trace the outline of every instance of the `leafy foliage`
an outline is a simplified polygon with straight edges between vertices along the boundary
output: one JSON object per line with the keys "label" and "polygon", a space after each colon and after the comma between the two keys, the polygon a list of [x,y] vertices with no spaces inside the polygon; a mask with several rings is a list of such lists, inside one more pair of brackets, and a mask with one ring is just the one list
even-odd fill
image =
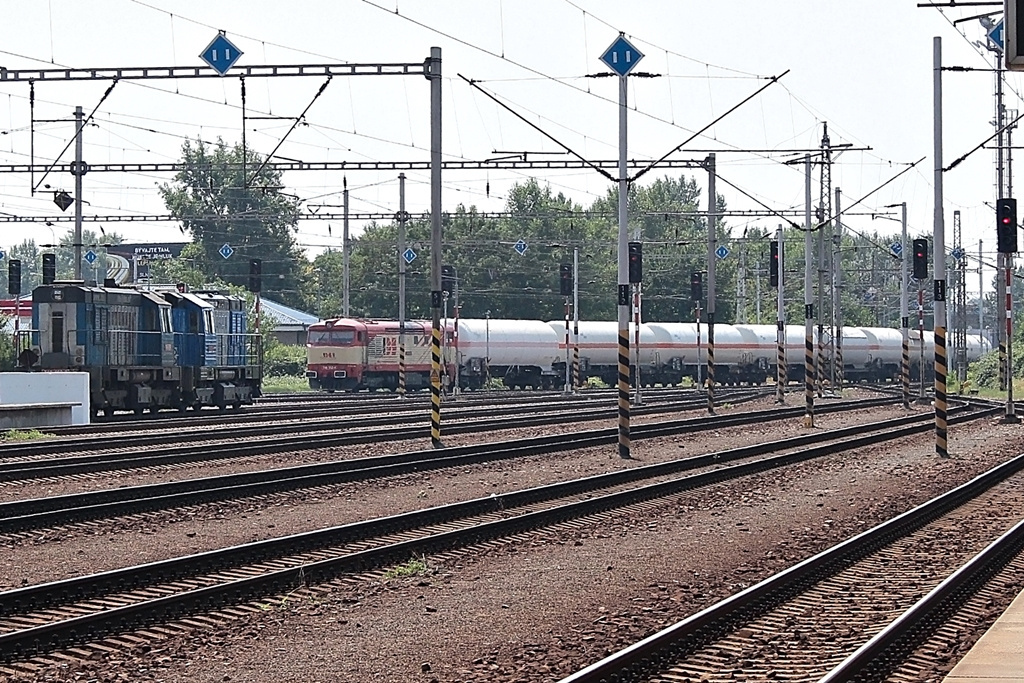
{"label": "leafy foliage", "polygon": [[[189,254],[191,268],[203,274],[207,282],[218,279],[241,286],[247,282],[250,258],[262,258],[262,271],[265,294],[293,306],[304,306],[305,259],[295,242],[293,232],[298,220],[298,199],[284,193],[280,171],[265,168],[259,155],[238,145],[229,148],[221,139],[211,147],[202,141],[186,141],[182,148],[182,158],[185,168],[177,174],[172,182],[161,186],[160,192],[171,214],[180,219],[198,247]],[[226,260],[217,251],[228,243],[236,252]]]}
{"label": "leafy foliage", "polygon": [[[289,345],[278,343],[266,348],[264,358],[264,374],[280,377],[284,376],[305,377],[306,365],[306,347],[299,345]],[[267,336],[272,339],[272,334]]]}

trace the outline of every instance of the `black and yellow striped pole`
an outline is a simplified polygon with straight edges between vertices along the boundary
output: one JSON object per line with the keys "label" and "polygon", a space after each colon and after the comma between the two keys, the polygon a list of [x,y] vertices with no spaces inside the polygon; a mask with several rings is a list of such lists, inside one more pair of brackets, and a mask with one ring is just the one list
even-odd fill
{"label": "black and yellow striped pole", "polygon": [[[934,398],[936,446],[936,454],[944,458],[948,455],[946,377],[947,367],[946,344],[946,276],[943,209],[943,189],[941,61],[941,38],[935,37],[933,41],[933,65],[934,123],[935,127],[933,157],[934,165],[934,202],[933,206],[934,242],[933,250],[934,268],[934,333],[935,373]],[[922,347],[925,340],[921,339]]]}
{"label": "black and yellow striped pole", "polygon": [[399,173],[399,186],[400,202],[399,211],[396,217],[398,222],[398,263],[399,285],[399,308],[398,383],[397,392],[403,398],[406,394],[406,338],[405,334],[406,292],[406,267],[408,263],[406,256],[406,222],[408,218],[408,214],[405,209],[405,173]]}
{"label": "black and yellow striped pole", "polygon": [[813,264],[813,252],[811,204],[811,160],[809,154],[805,159],[805,232],[804,267],[805,340],[804,378],[805,390],[805,405],[804,428],[810,428],[814,426],[815,353],[813,333],[814,317],[812,268]]}
{"label": "black and yellow striped pole", "polygon": [[785,404],[785,388],[788,382],[787,376],[786,341],[784,295],[784,271],[785,255],[783,234],[783,229],[781,225],[777,229],[773,262],[769,269],[774,271],[774,283],[777,288],[777,373],[776,380],[777,390],[776,403]]}
{"label": "black and yellow striped pole", "polygon": [[[1005,326],[1001,324],[997,324],[998,350],[998,385],[1000,391],[1005,391],[1007,384],[1007,357],[1006,348]],[[997,252],[997,261],[996,296],[1004,316],[1005,312],[1004,304],[1006,296],[1006,287],[1005,280],[1002,274],[1004,267],[1003,259],[1005,254]]]}
{"label": "black and yellow striped pole", "polygon": [[835,196],[833,204],[834,210],[832,266],[833,283],[832,290],[832,307],[834,336],[833,343],[834,349],[833,366],[834,392],[841,397],[844,383],[843,338],[842,298],[841,293],[843,289],[842,280],[842,248],[841,191],[837,186],[834,190]]}
{"label": "black and yellow striped pole", "polygon": [[707,364],[707,384],[708,414],[714,414],[715,360],[714,324],[716,307],[716,287],[715,268],[716,264],[717,220],[716,165],[716,155],[712,153],[707,156],[705,164],[709,173],[708,192],[708,217],[707,221],[708,241],[707,267],[708,271],[707,284],[707,313],[708,331]]}
{"label": "black and yellow striped pole", "polygon": [[[1001,421],[1005,424],[1019,424],[1020,418],[1016,415],[1013,394],[1013,377],[1012,368],[1013,364],[1012,341],[1013,326],[1012,317],[1012,290],[1013,252],[1008,252],[1002,255],[1005,267],[1005,286],[1006,290],[1005,303],[1005,335],[1007,340],[1006,353],[1007,380],[1006,387],[1007,394],[1005,415]],[[1016,230],[1016,224],[1013,229]]]}
{"label": "black and yellow striped pole", "polygon": [[431,302],[432,324],[430,385],[431,391],[431,416],[430,421],[431,441],[434,448],[444,448],[441,438],[441,325],[442,290],[441,272],[442,268],[441,179],[441,122],[441,98],[442,92],[441,49],[433,46],[428,60],[431,97]]}
{"label": "black and yellow striped pole", "polygon": [[910,374],[909,327],[909,254],[910,248],[907,237],[907,206],[905,201],[898,206],[901,206],[901,221],[902,225],[901,242],[901,301],[902,353],[901,378],[903,401],[903,408],[910,409]]}
{"label": "black and yellow striped pole", "polygon": [[619,127],[618,192],[617,291],[618,344],[617,363],[618,453],[621,459],[631,459],[630,426],[630,360],[629,337],[630,295],[627,231],[628,220],[627,216],[629,180],[627,174],[627,78],[624,73],[619,75]]}
{"label": "black and yellow striped pole", "polygon": [[576,392],[581,385],[579,342],[579,310],[578,306],[579,292],[579,248],[574,246],[573,275],[573,334],[572,383],[573,391]]}

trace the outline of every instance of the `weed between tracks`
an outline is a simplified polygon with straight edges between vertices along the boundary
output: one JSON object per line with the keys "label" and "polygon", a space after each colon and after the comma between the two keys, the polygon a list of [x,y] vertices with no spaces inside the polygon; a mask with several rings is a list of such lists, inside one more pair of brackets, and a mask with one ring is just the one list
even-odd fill
{"label": "weed between tracks", "polygon": [[44,433],[37,429],[20,430],[16,429],[10,429],[0,434],[0,442],[7,441],[27,441],[47,438],[51,438],[55,435],[48,433]]}
{"label": "weed between tracks", "polygon": [[428,566],[424,558],[414,558],[405,563],[389,569],[385,574],[385,578],[398,578],[416,576],[427,572]]}

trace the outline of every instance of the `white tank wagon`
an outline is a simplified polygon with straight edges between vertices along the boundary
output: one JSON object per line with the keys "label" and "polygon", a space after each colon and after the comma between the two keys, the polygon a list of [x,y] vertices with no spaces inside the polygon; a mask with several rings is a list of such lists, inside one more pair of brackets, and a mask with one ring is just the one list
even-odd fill
{"label": "white tank wagon", "polygon": [[902,330],[887,328],[862,327],[857,328],[867,341],[867,355],[858,363],[846,359],[844,347],[844,376],[846,380],[852,382],[865,381],[869,382],[894,381],[899,380],[902,361]]}
{"label": "white tank wagon", "polygon": [[[609,321],[579,321],[578,343],[580,356],[581,377],[598,377],[610,386],[616,386],[618,379],[618,323]],[[648,385],[654,383],[660,375],[659,370],[661,356],[657,344],[657,337],[647,324],[640,324],[640,365],[641,381]],[[564,320],[548,322],[551,331],[557,334],[561,357],[557,365],[564,372],[565,349],[564,344]],[[637,358],[635,326],[631,322],[629,329],[631,380],[635,375],[632,370]]]}
{"label": "white tank wagon", "polygon": [[[744,342],[737,351],[736,363],[730,366],[730,377],[733,381],[754,384],[763,384],[768,378],[777,376],[777,327],[773,325],[755,324],[743,324],[735,326]],[[716,364],[720,361],[716,353]]]}
{"label": "white tank wagon", "polygon": [[[533,388],[551,388],[564,383],[564,350],[559,357],[559,338],[548,324],[535,320],[460,319],[458,323],[458,361],[460,368],[460,384],[466,388],[481,388],[489,377],[502,379],[508,387]],[[559,375],[552,367],[556,361],[562,361],[563,375]]]}
{"label": "white tank wagon", "polygon": [[992,351],[992,347],[989,341],[982,336],[978,335],[967,335],[966,339],[967,351],[967,361],[972,362],[978,360],[984,355]]}
{"label": "white tank wagon", "polygon": [[678,384],[684,377],[688,377],[695,382],[706,375],[705,367],[707,360],[707,324],[700,324],[700,341],[698,342],[698,327],[696,323],[647,323],[646,325],[653,333],[660,363],[656,373],[648,373],[648,377],[654,376],[659,383],[670,385]]}

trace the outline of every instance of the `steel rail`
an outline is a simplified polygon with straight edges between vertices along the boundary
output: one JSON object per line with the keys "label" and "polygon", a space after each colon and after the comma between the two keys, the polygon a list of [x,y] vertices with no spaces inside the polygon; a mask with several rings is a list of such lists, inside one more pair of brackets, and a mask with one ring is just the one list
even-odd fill
{"label": "steel rail", "polygon": [[[280,436],[239,443],[239,439],[246,435],[237,432],[227,435],[222,443],[205,443],[199,449],[195,443],[182,443],[180,437],[173,440],[179,446],[166,446],[156,451],[146,448],[135,451],[121,451],[42,459],[11,460],[0,463],[0,482],[31,479],[191,462],[202,462],[307,450],[416,439],[424,436],[424,425],[395,427],[392,420],[386,418],[379,422],[383,427],[369,429],[320,431],[299,436],[285,429]],[[558,413],[516,418],[515,424],[510,424],[508,418],[447,423],[447,434],[475,434],[488,431],[605,419],[611,416],[611,409],[603,408],[588,412]],[[712,428],[716,425],[744,424],[762,418],[789,416],[794,409],[772,409],[728,416],[733,422],[713,422],[709,424],[707,418],[684,421],[693,431]],[[677,410],[673,406],[647,406],[641,413],[649,415]],[[861,408],[892,403],[895,399],[873,399],[851,406]],[[22,457],[53,452],[45,443],[42,448],[18,452]],[[543,438],[573,440],[573,433]],[[850,409],[849,403],[831,410]]]}
{"label": "steel rail", "polygon": [[[139,416],[120,414],[110,418],[103,417],[91,424],[47,428],[46,433],[60,436],[110,432],[112,427],[118,431],[140,431],[224,424],[233,425],[277,419],[290,419],[325,416],[363,415],[380,411],[396,413],[422,411],[427,402],[425,395],[422,400],[379,398],[367,399],[364,394],[364,401],[329,401],[279,402],[253,405],[240,412],[221,411],[212,409],[184,415],[176,411],[165,411]],[[554,409],[555,405],[593,405],[607,396],[569,396],[552,394],[547,396],[508,396],[501,398],[462,399],[445,404],[453,411],[471,408],[513,409],[522,406],[532,410],[535,405]],[[691,392],[687,395],[660,393],[649,396],[648,402],[653,404],[671,401],[700,400]],[[736,402],[750,400],[766,394],[762,391],[747,390],[733,394],[729,400]]]}
{"label": "steel rail", "polygon": [[[597,683],[614,680],[633,680],[637,677],[653,675],[651,671],[658,668],[657,663],[669,660],[673,649],[682,647],[703,630],[711,629],[748,609],[762,609],[810,582],[815,581],[888,544],[894,539],[912,532],[1024,469],[1024,455],[1019,455],[954,489],[793,566],[699,612],[663,630],[562,679],[559,683]],[[999,409],[988,409],[985,414],[994,414]]]}
{"label": "steel rail", "polygon": [[[585,434],[569,440],[543,437],[531,441],[499,442],[486,449],[474,446],[447,449],[441,453],[430,450],[210,477],[16,501],[0,504],[0,533],[10,533],[81,521],[184,506],[384,477],[524,457],[540,452],[547,453],[596,445],[611,438],[610,429],[606,435]],[[813,442],[815,435],[804,435],[689,459],[690,467],[767,453],[783,448],[797,447]],[[730,419],[710,420],[703,418],[693,425],[639,425],[637,437],[641,439],[675,434],[692,426],[703,429],[715,429],[729,426]],[[844,438],[858,433],[864,428],[856,426],[830,431],[831,438]],[[908,424],[929,420],[931,416],[911,415],[899,419]]]}
{"label": "steel rail", "polygon": [[[395,427],[416,425],[422,415],[422,407],[410,406],[396,406],[394,410],[368,415],[361,407],[336,413],[320,414],[321,420],[311,421],[311,415],[302,416],[299,420],[283,416],[268,424],[265,418],[257,424],[214,426],[198,430],[194,424],[181,425],[190,430],[184,438],[182,433],[161,427],[158,431],[151,427],[142,434],[111,434],[109,429],[98,432],[99,436],[76,435],[56,441],[45,439],[7,444],[0,448],[0,470],[4,469],[3,459],[20,458],[51,454],[57,444],[66,452],[81,452],[98,451],[113,448],[138,448],[172,444],[186,445],[185,439],[206,441],[246,439],[287,435],[291,437],[310,432],[332,432],[373,427]],[[478,423],[482,429],[490,428],[490,423],[513,427],[503,421],[514,417],[517,421],[557,417],[563,420],[568,413],[562,405],[534,404],[491,408],[476,407],[472,408],[453,407],[448,414],[451,420],[491,420]],[[600,419],[607,416],[609,408],[600,406],[588,406],[581,408],[573,408],[571,414],[581,421]],[[695,402],[668,404],[657,404],[650,407],[651,414],[696,408]],[[453,421],[449,424],[454,427],[462,423]]]}
{"label": "steel rail", "polygon": [[[847,438],[751,462],[566,503],[552,508],[508,516],[377,547],[259,574],[120,606],[109,596],[102,611],[0,634],[0,662],[70,644],[128,630],[137,625],[169,620],[197,611],[206,611],[303,585],[329,580],[342,573],[380,567],[413,556],[466,546],[594,514],[833,453],[848,451],[930,429],[930,423],[916,416],[917,425],[876,423],[876,431]],[[282,554],[368,540],[376,536],[403,533],[427,525],[441,525],[472,517],[569,496],[640,478],[668,474],[684,460],[617,472],[316,531],[17,589],[0,593],[0,613],[7,616],[78,602],[139,590],[145,586],[167,586],[172,582],[204,572],[214,572],[223,578],[238,576],[228,572],[242,564],[274,559],[279,563]],[[976,419],[994,411],[961,415],[957,419]],[[798,438],[824,440],[823,433]]]}
{"label": "steel rail", "polygon": [[912,648],[912,643],[907,642],[920,636],[922,631],[933,631],[942,619],[938,616],[943,610],[961,603],[1024,549],[1024,519],[1006,532],[948,577],[911,607],[818,681],[818,683],[845,683],[854,680],[870,670],[893,667],[899,658],[893,650]]}

